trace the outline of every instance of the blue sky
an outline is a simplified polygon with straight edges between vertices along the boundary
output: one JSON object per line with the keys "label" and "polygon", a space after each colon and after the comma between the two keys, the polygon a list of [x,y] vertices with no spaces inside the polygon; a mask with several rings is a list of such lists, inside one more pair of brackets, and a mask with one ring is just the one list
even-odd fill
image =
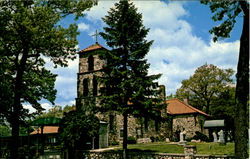
{"label": "blue sky", "polygon": [[[230,68],[236,70],[237,66],[239,47],[239,41],[241,33],[242,23],[242,17],[238,18],[235,26],[230,38],[214,43],[212,40],[212,35],[209,34],[209,29],[218,24],[211,20],[212,14],[208,6],[203,5],[198,1],[152,1],[133,1],[139,12],[142,13],[144,26],[151,29],[147,37],[148,40],[155,40],[146,58],[151,65],[149,72],[151,74],[161,73],[162,77],[159,79],[159,83],[166,85],[166,94],[175,93],[177,89],[181,86],[181,81],[190,77],[194,72],[196,68],[206,63],[216,65],[223,69]],[[96,28],[100,33],[105,25],[100,17],[104,17],[109,9],[114,6],[115,1],[99,1],[98,5],[91,8],[90,11],[85,12],[86,16],[76,21],[80,34],[78,37],[79,43],[76,47],[81,50],[95,43],[95,38],[90,35],[94,35]],[[54,69],[48,65],[48,68],[58,75],[56,82],[57,96],[55,103],[60,106],[71,105],[75,103],[77,85],[78,57],[77,59],[69,62],[69,67],[65,68],[60,68]],[[66,28],[71,23],[75,23],[73,16],[69,16],[58,23]],[[47,101],[41,101],[42,105],[46,110],[53,106]],[[98,42],[102,45],[106,47],[105,41],[98,36]],[[26,107],[32,110],[27,104]]]}

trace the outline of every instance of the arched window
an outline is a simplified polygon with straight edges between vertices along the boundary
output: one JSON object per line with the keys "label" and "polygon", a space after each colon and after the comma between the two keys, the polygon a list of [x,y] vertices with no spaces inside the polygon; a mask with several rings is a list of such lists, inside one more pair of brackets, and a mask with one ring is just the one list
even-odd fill
{"label": "arched window", "polygon": [[88,71],[90,71],[94,70],[94,59],[92,55],[91,54],[88,58]]}
{"label": "arched window", "polygon": [[93,78],[93,95],[96,96],[97,96],[98,86],[97,80],[95,76]]}
{"label": "arched window", "polygon": [[83,80],[83,95],[84,97],[88,96],[88,90],[89,92],[88,86],[89,88],[88,84],[89,86],[88,81],[88,79],[87,78]]}

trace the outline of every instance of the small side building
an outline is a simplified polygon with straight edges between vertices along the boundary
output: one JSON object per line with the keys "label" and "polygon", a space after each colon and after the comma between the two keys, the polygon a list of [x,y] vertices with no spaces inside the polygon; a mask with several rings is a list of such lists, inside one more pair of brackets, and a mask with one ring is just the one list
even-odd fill
{"label": "small side building", "polygon": [[186,133],[186,138],[192,138],[195,134],[196,130],[197,131],[201,132],[207,135],[208,132],[205,131],[203,126],[206,119],[210,118],[210,115],[207,114],[193,107],[186,102],[182,101],[178,99],[171,99],[166,101],[167,103],[167,113],[171,115],[172,115],[172,132],[174,137],[178,142],[179,137],[179,133],[185,129]]}
{"label": "small side building", "polygon": [[[37,129],[30,133],[32,141],[34,141],[30,144],[38,145],[36,144],[41,145],[48,147],[46,146],[56,146],[60,144],[58,141],[58,128],[60,127],[56,126],[44,126],[42,131],[41,127]],[[41,135],[42,134],[44,135]]]}

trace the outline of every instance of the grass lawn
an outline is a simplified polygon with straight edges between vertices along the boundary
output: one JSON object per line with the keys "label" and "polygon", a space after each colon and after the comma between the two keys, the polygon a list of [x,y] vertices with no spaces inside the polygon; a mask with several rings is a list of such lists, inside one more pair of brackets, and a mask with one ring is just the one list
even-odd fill
{"label": "grass lawn", "polygon": [[[128,149],[131,151],[148,151],[160,153],[184,153],[184,147],[177,144],[174,144],[162,142],[156,142],[154,143],[138,144],[134,144],[128,145]],[[232,143],[228,143],[225,145],[220,145],[217,143],[187,143],[190,145],[196,145],[197,149],[197,154],[216,155],[234,155],[234,144]]]}
{"label": "grass lawn", "polygon": [[228,143],[225,145],[221,145],[217,143],[190,143],[190,145],[196,145],[197,149],[197,153],[200,154],[217,155],[232,155],[233,157],[234,153],[234,143]]}

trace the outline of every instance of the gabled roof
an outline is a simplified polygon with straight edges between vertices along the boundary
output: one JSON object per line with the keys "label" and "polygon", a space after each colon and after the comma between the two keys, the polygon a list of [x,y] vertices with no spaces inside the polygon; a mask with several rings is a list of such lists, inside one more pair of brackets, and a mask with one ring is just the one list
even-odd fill
{"label": "gabled roof", "polygon": [[199,114],[209,117],[211,116],[199,110],[184,102],[178,99],[171,99],[166,101],[167,105],[167,113],[173,115],[190,114],[195,114],[195,113]]}
{"label": "gabled roof", "polygon": [[[44,126],[43,130],[43,134],[47,134],[58,133],[58,128],[60,127],[56,126]],[[30,133],[32,135],[37,134],[41,134],[41,128],[38,129]]]}
{"label": "gabled roof", "polygon": [[95,44],[94,44],[84,49],[79,52],[80,53],[91,51],[101,49],[109,50],[98,43]]}

